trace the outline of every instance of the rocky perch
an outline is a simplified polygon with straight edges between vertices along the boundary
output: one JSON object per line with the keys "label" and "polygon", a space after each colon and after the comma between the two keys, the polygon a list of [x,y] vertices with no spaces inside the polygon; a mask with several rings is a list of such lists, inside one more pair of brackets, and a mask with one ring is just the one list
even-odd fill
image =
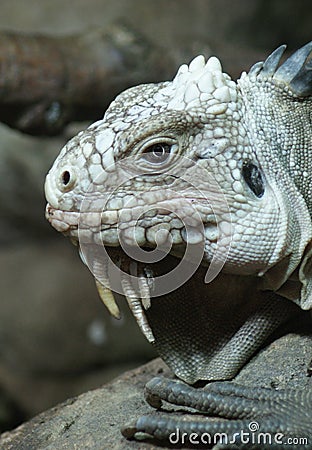
{"label": "rocky perch", "polygon": [[[136,449],[164,449],[164,446],[151,441],[139,442],[126,440],[120,433],[120,427],[142,414],[153,412],[152,408],[144,401],[143,391],[145,383],[155,375],[172,376],[166,365],[160,359],[156,359],[135,370],[127,372],[113,381],[97,389],[71,399],[39,415],[12,431],[3,433],[0,437],[0,449],[11,450],[66,450],[81,449],[104,450],[109,448],[117,450]],[[254,357],[244,369],[236,376],[235,381],[240,383],[281,389],[287,386],[302,388],[311,384],[312,380],[307,375],[307,368],[311,359],[312,334],[291,333],[271,343]]]}

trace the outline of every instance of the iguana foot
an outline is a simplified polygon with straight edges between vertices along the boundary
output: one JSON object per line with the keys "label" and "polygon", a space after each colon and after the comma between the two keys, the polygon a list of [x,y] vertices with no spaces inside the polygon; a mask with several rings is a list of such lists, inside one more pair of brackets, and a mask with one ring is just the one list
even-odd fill
{"label": "iguana foot", "polygon": [[277,391],[266,388],[255,388],[235,384],[231,382],[214,382],[207,385],[203,388],[194,388],[182,382],[157,377],[152,379],[146,386],[145,396],[148,403],[155,408],[161,408],[163,401],[179,406],[189,408],[196,412],[215,417],[211,418],[199,417],[187,420],[182,416],[161,413],[141,416],[134,424],[123,428],[122,432],[127,438],[135,437],[141,432],[160,440],[164,440],[179,446],[194,446],[198,448],[231,449],[259,448],[264,449],[281,449],[285,448],[306,449],[312,449],[312,389],[300,390],[285,390]]}

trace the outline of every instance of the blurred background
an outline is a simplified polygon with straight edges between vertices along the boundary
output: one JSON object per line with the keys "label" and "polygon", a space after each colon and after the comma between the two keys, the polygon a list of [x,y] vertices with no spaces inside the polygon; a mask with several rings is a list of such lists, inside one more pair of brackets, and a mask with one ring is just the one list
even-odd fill
{"label": "blurred background", "polygon": [[[103,115],[104,110],[115,95],[126,87],[145,81],[165,80],[173,77],[178,66],[201,52],[207,57],[214,53],[221,59],[225,71],[235,77],[283,43],[288,43],[288,52],[311,40],[312,3],[307,0],[129,0],[52,0],[0,0],[0,194],[0,285],[1,291],[0,314],[0,427],[2,431],[67,398],[102,384],[125,370],[139,365],[156,355],[142,336],[124,304],[120,304],[124,315],[120,321],[110,318],[98,297],[91,274],[81,262],[74,247],[45,221],[43,187],[45,175],[64,143],[75,133]],[[40,116],[35,97],[33,104],[31,97],[40,78],[40,61],[33,66],[32,85],[11,86],[16,73],[24,74],[23,59],[19,60],[21,49],[28,36],[35,33],[60,38],[73,35],[92,36],[93,58],[101,58],[100,47],[108,40],[110,46],[101,64],[108,67],[112,63],[116,69],[104,72],[96,86],[82,89],[80,98],[79,83],[75,92],[67,97],[65,120],[56,126],[28,126],[34,115]],[[61,102],[47,86],[48,112],[58,110]],[[47,55],[52,74],[58,61]],[[102,94],[100,105],[92,102],[99,88]],[[81,55],[81,68],[88,64],[88,57]],[[25,108],[25,100],[20,100],[27,91],[29,106]],[[12,37],[21,35],[18,46]],[[39,49],[44,37],[37,36]],[[123,50],[125,30],[129,33]],[[80,55],[78,50],[75,56],[79,66]],[[78,38],[74,38],[71,43],[74,48]],[[117,41],[118,52],[113,51]],[[94,38],[94,30],[100,31]]]}

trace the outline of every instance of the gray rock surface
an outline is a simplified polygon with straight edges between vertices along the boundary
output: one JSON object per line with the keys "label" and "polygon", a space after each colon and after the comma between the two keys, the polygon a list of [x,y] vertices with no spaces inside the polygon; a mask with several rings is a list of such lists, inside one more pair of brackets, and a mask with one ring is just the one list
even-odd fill
{"label": "gray rock surface", "polygon": [[[142,414],[152,412],[151,408],[146,404],[143,398],[143,389],[146,382],[152,377],[158,375],[171,376],[170,371],[160,359],[157,359],[135,370],[126,373],[112,382],[98,389],[85,393],[43,413],[12,431],[0,435],[0,450],[84,450],[88,449],[97,450],[113,449],[118,450],[135,449],[139,450],[165,448],[157,443],[128,441],[120,435],[120,427]],[[280,338],[256,355],[234,380],[241,383],[281,389],[287,387],[312,387],[312,380],[306,376],[306,369],[311,357],[312,335],[308,335],[292,333]]]}

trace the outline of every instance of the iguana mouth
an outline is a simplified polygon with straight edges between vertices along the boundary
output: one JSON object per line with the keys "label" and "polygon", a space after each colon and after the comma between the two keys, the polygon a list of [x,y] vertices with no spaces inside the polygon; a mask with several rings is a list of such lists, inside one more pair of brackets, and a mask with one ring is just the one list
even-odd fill
{"label": "iguana mouth", "polygon": [[[102,232],[95,232],[93,227],[98,228],[101,223],[101,213],[89,212],[62,211],[48,204],[46,208],[46,216],[52,226],[70,238],[73,243],[78,246],[80,257],[94,275],[97,289],[103,302],[112,316],[120,319],[120,312],[113,291],[124,295],[131,311],[144,335],[150,343],[155,343],[155,338],[153,328],[151,324],[152,318],[147,316],[151,305],[162,300],[156,292],[160,282],[158,277],[168,274],[179,265],[184,255],[185,245],[180,232],[179,244],[174,246],[174,250],[167,248],[158,260],[152,259],[148,262],[140,262],[140,258],[136,258],[130,251],[134,248],[129,245],[127,249],[120,241],[110,239],[105,240]],[[171,278],[174,288],[167,291],[169,293],[186,282],[191,275],[194,271],[188,275],[179,273]],[[119,240],[115,212],[107,211],[102,218],[105,223],[111,218],[111,230]],[[138,248],[146,255],[157,247],[160,252],[161,245],[142,245]],[[203,251],[203,240],[196,244],[196,229],[191,237],[193,251],[197,253],[196,246]],[[187,261],[187,270],[192,269],[192,262]],[[197,266],[201,263],[201,256],[199,255]],[[171,301],[175,309],[177,306],[174,301]],[[167,299],[167,293],[162,297]],[[81,223],[86,226],[80,228]],[[169,300],[173,296],[169,295]]]}
{"label": "iguana mouth", "polygon": [[78,228],[79,212],[71,211],[66,212],[59,209],[54,208],[47,202],[45,214],[46,218],[56,230],[60,232],[65,233]]}
{"label": "iguana mouth", "polygon": [[[79,235],[79,220],[82,213],[69,211],[68,212],[53,208],[49,203],[46,207],[46,217],[55,229],[70,237],[73,244],[78,246],[79,254],[83,262],[88,266],[95,277],[96,286],[98,290],[100,297],[112,316],[116,318],[120,318],[120,312],[111,289],[111,285],[109,277],[109,259],[120,268],[120,280],[123,293],[138,324],[149,342],[154,342],[154,337],[152,331],[146,319],[144,310],[150,307],[151,298],[152,272],[147,270],[140,264],[128,257],[121,247],[115,248],[109,247],[105,247],[105,253],[101,252],[101,247],[91,242],[91,231],[89,234],[89,242],[84,242],[82,250]],[[130,269],[136,271],[136,277],[139,284],[136,289],[126,275],[130,273]],[[95,224],[99,219],[99,213],[95,213],[93,218],[91,212],[83,213],[88,215],[88,221],[90,225],[93,219]],[[86,238],[86,234],[82,237]]]}
{"label": "iguana mouth", "polygon": [[[158,264],[138,262],[126,253],[118,240],[118,245],[111,246],[111,241],[103,243],[101,234],[92,233],[92,225],[96,225],[101,219],[101,213],[66,211],[59,210],[47,203],[46,212],[46,217],[54,228],[70,238],[72,243],[78,247],[80,257],[94,275],[97,289],[101,299],[113,317],[120,318],[120,312],[113,293],[116,289],[112,285],[112,277],[114,277],[116,287],[116,275],[119,279],[120,287],[119,292],[125,296],[131,311],[143,333],[149,342],[153,343],[155,339],[145,313],[150,307],[153,294],[154,276],[154,269],[157,265],[157,273],[168,265],[164,259]],[[78,228],[81,220],[91,228]],[[118,231],[115,223],[112,223],[112,230],[118,237]],[[117,275],[111,273],[114,265],[117,269]],[[152,248],[145,247],[141,250],[146,252]],[[107,225],[108,214],[104,212]]]}

